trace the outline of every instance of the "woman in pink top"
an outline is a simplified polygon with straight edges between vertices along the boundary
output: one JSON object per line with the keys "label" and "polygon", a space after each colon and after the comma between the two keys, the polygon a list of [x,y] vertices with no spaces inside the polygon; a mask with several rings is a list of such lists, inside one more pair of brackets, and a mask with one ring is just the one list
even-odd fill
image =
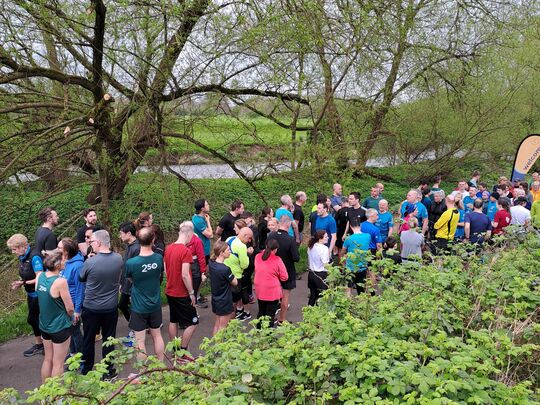
{"label": "woman in pink top", "polygon": [[[257,319],[267,315],[270,319],[270,327],[273,327],[275,313],[279,306],[279,301],[282,296],[282,292],[281,281],[288,281],[288,274],[285,266],[281,258],[276,255],[279,245],[277,240],[271,239],[267,241],[266,249],[255,257],[255,270],[254,285],[258,303],[259,310]],[[260,329],[260,323],[256,326]]]}

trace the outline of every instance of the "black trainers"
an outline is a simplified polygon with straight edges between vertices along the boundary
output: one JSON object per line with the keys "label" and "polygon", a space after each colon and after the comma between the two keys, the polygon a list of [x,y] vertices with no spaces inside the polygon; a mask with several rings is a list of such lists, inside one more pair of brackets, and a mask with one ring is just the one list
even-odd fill
{"label": "black trainers", "polygon": [[34,344],[32,347],[27,350],[23,352],[24,357],[31,357],[39,354],[44,355],[44,348],[43,344],[37,345],[39,344]]}
{"label": "black trainers", "polygon": [[237,319],[241,321],[245,321],[246,320],[251,319],[251,314],[248,312],[243,310],[239,313],[237,313],[236,318]]}

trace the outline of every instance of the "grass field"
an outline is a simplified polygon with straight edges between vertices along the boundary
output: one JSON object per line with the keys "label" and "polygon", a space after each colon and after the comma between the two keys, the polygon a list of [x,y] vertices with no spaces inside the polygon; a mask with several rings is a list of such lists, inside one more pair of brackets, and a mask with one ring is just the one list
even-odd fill
{"label": "grass field", "polygon": [[[239,146],[262,145],[270,148],[281,147],[288,147],[291,143],[291,131],[281,127],[272,121],[262,117],[237,119],[230,116],[221,115],[214,117],[179,117],[172,121],[165,130],[166,131],[190,134],[197,140],[211,148],[223,152],[234,151]],[[168,138],[168,149],[170,153],[179,154],[190,152],[197,152],[204,155],[206,152],[188,141],[182,139]],[[298,141],[305,140],[306,132],[298,132]],[[304,120],[299,125],[305,125],[309,123]]]}

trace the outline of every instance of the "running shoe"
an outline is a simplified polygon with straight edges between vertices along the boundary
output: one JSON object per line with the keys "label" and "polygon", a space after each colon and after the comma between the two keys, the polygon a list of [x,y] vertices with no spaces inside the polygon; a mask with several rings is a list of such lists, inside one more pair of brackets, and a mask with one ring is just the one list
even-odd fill
{"label": "running shoe", "polygon": [[247,311],[241,311],[241,313],[240,314],[236,316],[236,320],[237,319],[241,321],[244,321],[250,319],[251,319],[251,314]]}
{"label": "running shoe", "polygon": [[32,347],[23,352],[23,356],[26,357],[31,357],[39,354],[44,355],[44,348],[43,344],[34,344]]}

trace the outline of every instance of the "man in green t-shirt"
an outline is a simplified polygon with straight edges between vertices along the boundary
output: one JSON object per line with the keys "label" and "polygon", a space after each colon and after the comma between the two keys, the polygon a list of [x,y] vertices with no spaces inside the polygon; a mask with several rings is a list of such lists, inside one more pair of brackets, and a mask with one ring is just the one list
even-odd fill
{"label": "man in green t-shirt", "polygon": [[140,242],[140,254],[130,259],[125,263],[126,277],[132,281],[131,304],[131,314],[128,326],[135,331],[136,344],[139,351],[136,358],[143,361],[146,356],[145,337],[148,328],[152,337],[157,358],[162,362],[164,358],[164,342],[161,334],[162,316],[160,290],[160,285],[164,268],[163,263],[163,257],[152,250],[155,234],[151,227],[142,227],[137,234]]}
{"label": "man in green t-shirt", "polygon": [[378,205],[382,198],[380,195],[380,189],[376,186],[371,188],[370,197],[366,198],[363,203],[363,207],[367,209],[373,209],[378,210]]}

